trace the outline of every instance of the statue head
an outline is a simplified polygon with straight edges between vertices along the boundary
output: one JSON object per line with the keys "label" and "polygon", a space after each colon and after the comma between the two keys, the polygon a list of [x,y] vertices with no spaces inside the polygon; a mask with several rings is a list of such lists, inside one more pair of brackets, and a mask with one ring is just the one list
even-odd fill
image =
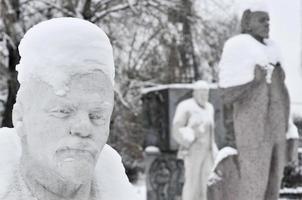
{"label": "statue head", "polygon": [[208,102],[209,92],[209,84],[208,86],[207,82],[201,80],[196,82],[193,85],[193,97],[194,99],[198,104],[199,105],[203,107],[205,106],[206,102]]}
{"label": "statue head", "polygon": [[26,33],[19,46],[21,60],[17,68],[20,85],[13,111],[13,122],[22,143],[22,160],[29,166],[37,170],[43,170],[70,182],[81,183],[93,178],[94,170],[99,155],[107,140],[109,133],[110,118],[112,113],[114,101],[114,69],[112,47],[106,35],[101,29],[89,22],[80,19],[70,18],[58,18],[43,22],[33,27]]}
{"label": "statue head", "polygon": [[244,33],[249,34],[262,43],[264,38],[265,39],[269,37],[269,15],[268,11],[265,7],[265,6],[254,5],[249,8],[245,9],[242,15],[241,22],[241,32]]}

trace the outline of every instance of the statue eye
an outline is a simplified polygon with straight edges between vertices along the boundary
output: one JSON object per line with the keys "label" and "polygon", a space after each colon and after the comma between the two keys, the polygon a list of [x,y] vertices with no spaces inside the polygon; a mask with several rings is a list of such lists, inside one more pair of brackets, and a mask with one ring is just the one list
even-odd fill
{"label": "statue eye", "polygon": [[89,117],[91,120],[95,120],[102,119],[102,114],[100,113],[91,113],[90,112]]}
{"label": "statue eye", "polygon": [[71,110],[67,109],[62,109],[58,110],[58,112],[63,114],[67,114],[71,113]]}
{"label": "statue eye", "polygon": [[52,116],[60,118],[65,118],[72,114],[73,110],[74,109],[68,108],[56,108],[52,110],[50,111],[52,112],[50,112]]}
{"label": "statue eye", "polygon": [[89,119],[91,120],[97,124],[104,124],[104,123],[106,120],[104,115],[100,112],[91,112],[93,113],[89,113]]}

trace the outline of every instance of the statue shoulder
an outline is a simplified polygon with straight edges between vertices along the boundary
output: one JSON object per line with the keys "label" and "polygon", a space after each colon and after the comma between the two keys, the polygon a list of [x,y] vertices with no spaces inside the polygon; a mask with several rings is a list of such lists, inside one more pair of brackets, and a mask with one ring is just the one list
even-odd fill
{"label": "statue shoulder", "polygon": [[225,42],[224,49],[227,50],[238,50],[238,51],[242,49],[242,50],[245,49],[245,50],[249,48],[249,46],[253,43],[255,43],[255,40],[248,34],[241,34],[234,36],[230,38]]}
{"label": "statue shoulder", "polygon": [[14,129],[8,128],[0,128],[0,182],[0,198],[1,200],[5,194],[9,191],[12,184],[13,179],[14,175],[14,171],[16,167],[20,157],[21,147],[19,139]]}
{"label": "statue shoulder", "polygon": [[119,154],[110,146],[106,144],[103,149],[100,155],[96,168],[96,176],[97,185],[102,196],[104,200],[118,200],[123,199],[128,200],[137,200],[139,196],[135,193],[135,189],[129,181],[127,176],[125,172],[125,169],[122,163],[122,160]]}

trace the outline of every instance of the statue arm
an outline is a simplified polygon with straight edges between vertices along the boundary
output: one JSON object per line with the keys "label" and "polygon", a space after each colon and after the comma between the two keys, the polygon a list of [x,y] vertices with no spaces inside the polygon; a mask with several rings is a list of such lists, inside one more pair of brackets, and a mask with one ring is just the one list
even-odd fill
{"label": "statue arm", "polygon": [[187,125],[189,117],[189,113],[184,108],[184,106],[178,105],[175,114],[173,121],[172,133],[173,137],[177,143],[186,148],[189,148],[193,141],[194,141],[195,137],[194,131],[189,127]]}
{"label": "statue arm", "polygon": [[255,77],[252,81],[242,85],[231,87],[224,88],[220,88],[220,92],[224,103],[226,104],[230,104],[236,101],[238,101],[242,99],[242,98],[246,98],[247,95],[253,90],[257,89],[261,84],[262,83],[266,81],[266,72],[264,68],[258,65],[256,65],[255,68]]}

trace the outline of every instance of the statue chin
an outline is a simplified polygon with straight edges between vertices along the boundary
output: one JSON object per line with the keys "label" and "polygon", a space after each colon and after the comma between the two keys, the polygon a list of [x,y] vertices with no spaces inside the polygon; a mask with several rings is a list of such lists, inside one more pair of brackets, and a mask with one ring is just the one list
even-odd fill
{"label": "statue chin", "polygon": [[94,163],[88,162],[85,160],[66,160],[59,162],[57,166],[57,170],[61,176],[64,180],[65,181],[72,182],[76,184],[81,184],[86,182],[92,180],[94,174],[94,170],[95,166]]}

